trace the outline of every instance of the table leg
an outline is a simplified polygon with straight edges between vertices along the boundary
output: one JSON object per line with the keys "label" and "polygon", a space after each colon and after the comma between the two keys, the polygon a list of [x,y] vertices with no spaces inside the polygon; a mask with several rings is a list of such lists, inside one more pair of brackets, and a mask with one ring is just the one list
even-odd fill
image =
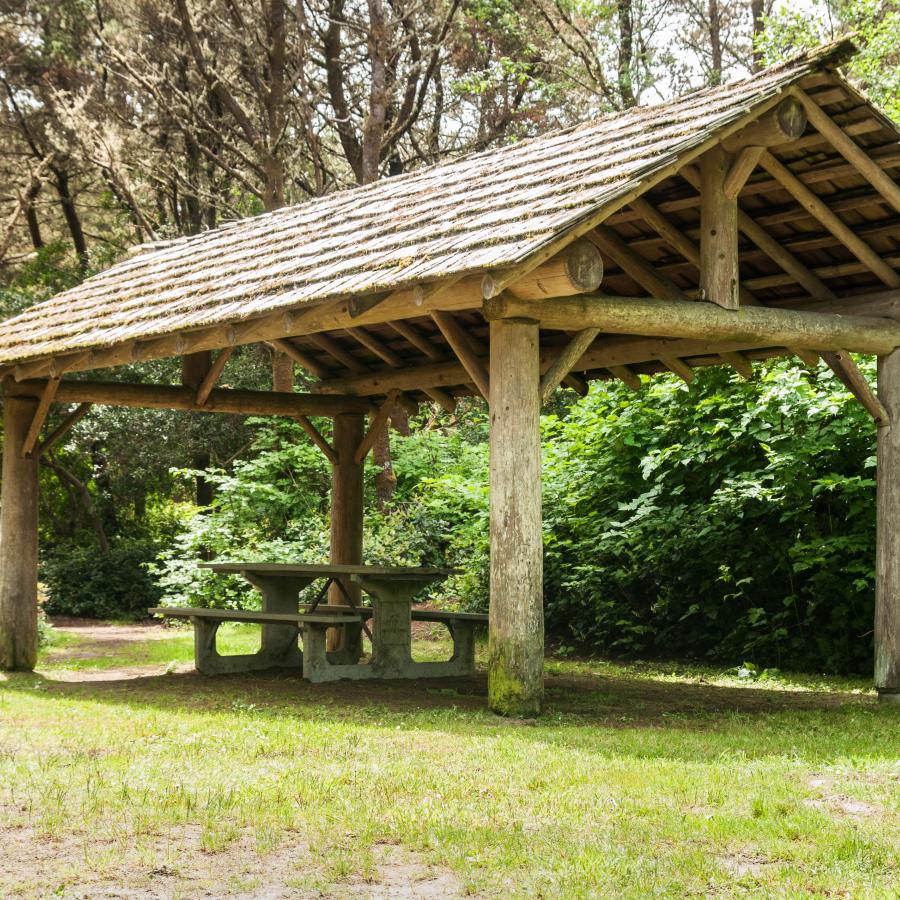
{"label": "table leg", "polygon": [[[245,572],[244,577],[262,593],[262,611],[277,613],[297,613],[299,605],[299,593],[316,579],[310,576],[270,577],[255,573]],[[300,667],[303,663],[298,641],[298,631],[295,625],[282,625],[262,624],[261,629],[261,646],[258,656],[260,660],[272,667]]]}

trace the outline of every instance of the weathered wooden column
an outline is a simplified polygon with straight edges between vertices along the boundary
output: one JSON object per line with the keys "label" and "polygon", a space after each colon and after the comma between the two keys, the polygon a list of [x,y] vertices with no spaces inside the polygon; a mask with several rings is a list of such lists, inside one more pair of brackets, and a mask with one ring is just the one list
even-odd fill
{"label": "weathered wooden column", "polygon": [[490,323],[490,545],[489,704],[498,714],[528,716],[540,713],[543,695],[544,620],[543,615],[543,555],[541,517],[541,462],[540,453],[539,328],[532,320],[502,319]]}
{"label": "weathered wooden column", "polygon": [[876,601],[874,625],[874,681],[880,700],[900,704],[900,348],[878,358],[878,396],[889,415],[889,423],[878,428],[877,437],[877,528],[876,551]]}
{"label": "weathered wooden column", "polygon": [[22,447],[37,408],[37,401],[29,398],[6,397],[4,401],[4,438],[2,472],[2,496],[0,500],[0,670],[32,670],[37,659],[38,480],[39,458],[23,458]]}
{"label": "weathered wooden column", "polygon": [[717,145],[707,151],[700,160],[701,183],[700,289],[702,298],[728,309],[737,309],[739,305],[739,293],[737,206],[736,200],[726,196],[724,187],[733,156]]}
{"label": "weathered wooden column", "polygon": [[[332,445],[338,459],[332,469],[331,551],[330,560],[332,564],[360,564],[363,560],[363,480],[364,464],[355,462],[354,457],[364,435],[365,416],[354,414],[335,415]],[[350,632],[345,628],[330,630],[328,636],[328,650],[349,649],[343,646],[343,640]],[[335,583],[329,588],[328,604],[347,605],[346,597]],[[343,583],[355,603],[360,602],[360,588],[348,580]]]}

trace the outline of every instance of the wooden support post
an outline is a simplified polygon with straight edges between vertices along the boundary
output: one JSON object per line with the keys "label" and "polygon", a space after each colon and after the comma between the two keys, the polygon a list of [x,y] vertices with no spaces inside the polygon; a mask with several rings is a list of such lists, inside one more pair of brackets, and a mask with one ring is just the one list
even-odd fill
{"label": "wooden support post", "polygon": [[39,463],[36,457],[23,454],[24,443],[38,407],[37,401],[27,398],[15,398],[7,396],[4,401],[4,441],[2,471],[2,498],[0,502],[0,670],[33,670],[37,659],[38,472]]}
{"label": "wooden support post", "polygon": [[876,601],[874,625],[874,681],[880,700],[900,705],[900,348],[878,358],[878,396],[891,421],[877,428],[877,527],[876,550]]}
{"label": "wooden support post", "polygon": [[278,350],[274,350],[272,358],[272,387],[273,391],[289,393],[293,393],[294,389],[294,362],[291,356]]}
{"label": "wooden support post", "polygon": [[727,309],[737,309],[739,305],[739,292],[737,202],[725,196],[725,183],[731,164],[731,155],[720,147],[713,147],[701,159],[700,173],[701,179],[701,237],[700,252],[701,256],[700,277],[701,298],[712,302]]}
{"label": "wooden support post", "polygon": [[495,712],[505,715],[537,715],[541,709],[543,690],[544,621],[543,616],[543,555],[541,517],[541,484],[539,362],[539,331],[536,322],[524,320],[491,321],[490,330],[490,537],[489,704]]}
{"label": "wooden support post", "polygon": [[[331,550],[330,559],[331,564],[360,564],[363,560],[363,465],[355,461],[354,455],[363,438],[365,418],[361,415],[345,414],[335,416],[332,444],[338,459],[332,470]],[[348,635],[346,629],[329,629],[327,645],[329,650],[334,651],[345,649],[344,642]],[[329,588],[328,605],[348,605],[344,593],[334,584]],[[360,600],[360,587],[348,581],[344,586],[357,605]]]}

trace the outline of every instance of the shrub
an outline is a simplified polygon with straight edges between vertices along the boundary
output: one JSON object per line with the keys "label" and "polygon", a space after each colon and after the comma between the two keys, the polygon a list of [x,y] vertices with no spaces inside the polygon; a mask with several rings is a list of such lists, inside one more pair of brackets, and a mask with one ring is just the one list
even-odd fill
{"label": "shrub", "polygon": [[120,538],[113,541],[107,554],[99,554],[96,548],[77,545],[60,545],[46,551],[41,562],[41,575],[49,596],[45,608],[47,613],[100,618],[138,618],[146,616],[147,607],[158,605],[162,592],[147,570],[146,563],[158,554],[160,546],[152,540]]}

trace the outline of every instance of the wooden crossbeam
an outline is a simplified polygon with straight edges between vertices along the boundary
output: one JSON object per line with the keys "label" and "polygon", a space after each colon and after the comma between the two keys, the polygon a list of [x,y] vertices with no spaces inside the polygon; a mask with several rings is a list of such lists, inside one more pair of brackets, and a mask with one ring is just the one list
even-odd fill
{"label": "wooden crossbeam", "polygon": [[326,457],[332,465],[338,464],[338,456],[332,447],[324,437],[306,416],[299,415],[295,417],[297,422]]}
{"label": "wooden crossbeam", "polygon": [[200,385],[197,390],[196,402],[198,406],[203,406],[206,402],[210,393],[218,381],[227,363],[234,351],[234,347],[227,347],[220,351],[212,365],[205,375]]}
{"label": "wooden crossbeam", "polygon": [[82,403],[59,424],[40,444],[37,453],[41,457],[59,443],[71,429],[78,422],[85,417],[92,407],[92,403]]}
{"label": "wooden crossbeam", "polygon": [[813,127],[829,141],[832,145],[884,198],[896,210],[900,213],[900,188],[872,158],[839,126],[821,108],[818,103],[796,85],[790,90],[803,106]]}
{"label": "wooden crossbeam", "polygon": [[[197,412],[271,416],[331,416],[343,413],[369,413],[372,409],[372,401],[357,396],[287,393],[230,389],[213,389],[206,404],[201,407],[196,404],[196,389],[187,386],[134,384],[119,382],[61,381],[56,389],[55,403],[89,403],[128,407],[167,409]],[[48,383],[42,380],[32,380],[9,385],[10,396],[43,397]]]}
{"label": "wooden crossbeam", "polygon": [[391,390],[371,420],[365,435],[354,453],[354,460],[357,464],[361,464],[388,423],[391,412],[399,394],[398,390]]}
{"label": "wooden crossbeam", "polygon": [[854,255],[886,284],[890,287],[900,287],[900,275],[891,267],[864,241],[826,205],[825,201],[812,192],[800,179],[770,153],[765,151],[760,159],[760,163],[807,211],[810,215],[826,228],[848,248]]}
{"label": "wooden crossbeam", "polygon": [[45,384],[40,396],[39,402],[21,448],[21,458],[31,458],[42,428],[61,383],[59,378],[51,378]]}
{"label": "wooden crossbeam", "polygon": [[432,317],[453,351],[484,398],[489,400],[489,378],[487,369],[482,360],[473,350],[467,336],[459,324],[452,315],[441,311],[432,311]]}
{"label": "wooden crossbeam", "polygon": [[605,332],[652,336],[731,341],[778,347],[800,346],[818,350],[850,349],[856,352],[885,354],[900,346],[900,322],[875,317],[846,315],[840,316],[767,307],[743,307],[738,310],[725,310],[708,303],[590,295],[577,298],[563,298],[549,302],[520,301],[504,296],[485,302],[484,312],[486,319],[513,318],[535,319],[544,327],[553,329],[598,328]]}
{"label": "wooden crossbeam", "polygon": [[889,415],[865,377],[847,351],[843,350],[823,351],[822,357],[843,384],[870,414],[878,426],[889,424]]}
{"label": "wooden crossbeam", "polygon": [[559,385],[569,374],[573,366],[593,342],[599,333],[599,329],[586,329],[575,334],[559,355],[541,377],[539,386],[541,403],[546,403]]}

